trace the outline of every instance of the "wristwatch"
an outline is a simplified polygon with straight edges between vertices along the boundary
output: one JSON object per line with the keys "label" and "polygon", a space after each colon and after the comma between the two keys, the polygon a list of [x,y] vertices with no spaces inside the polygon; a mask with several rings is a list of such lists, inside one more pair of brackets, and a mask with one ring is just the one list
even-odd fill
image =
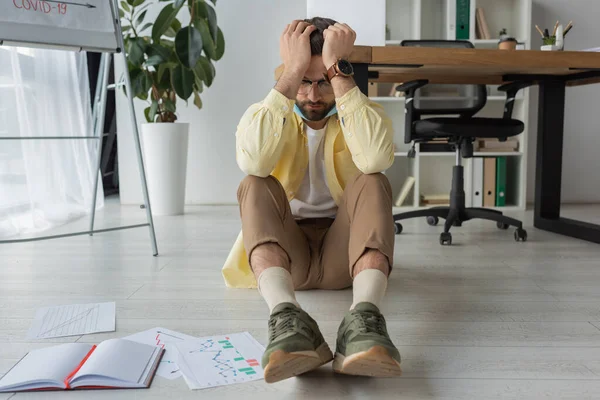
{"label": "wristwatch", "polygon": [[354,73],[352,65],[349,61],[342,59],[337,60],[332,66],[328,68],[327,73],[327,77],[330,82],[333,77],[338,76],[347,77],[352,76]]}

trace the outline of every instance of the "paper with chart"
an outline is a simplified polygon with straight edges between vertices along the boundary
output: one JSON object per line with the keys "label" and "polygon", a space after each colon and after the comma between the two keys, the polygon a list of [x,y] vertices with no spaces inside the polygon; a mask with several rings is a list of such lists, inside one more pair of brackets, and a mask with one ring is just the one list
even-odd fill
{"label": "paper with chart", "polygon": [[157,371],[157,375],[171,380],[176,379],[182,376],[180,369],[177,363],[178,352],[174,345],[175,343],[182,342],[186,340],[197,340],[198,338],[164,328],[158,327],[124,337],[123,339],[156,346],[166,350],[162,358]]}
{"label": "paper with chart", "polygon": [[258,380],[263,379],[264,375],[260,362],[264,349],[248,332],[220,336],[208,337],[182,342],[176,344],[179,355],[178,364],[190,389],[200,389]]}
{"label": "paper with chart", "polygon": [[46,307],[37,310],[34,321],[27,335],[27,339],[42,339],[71,336],[103,332],[108,332],[115,331],[116,307],[115,302],[108,302],[106,303],[101,303],[81,304]]}

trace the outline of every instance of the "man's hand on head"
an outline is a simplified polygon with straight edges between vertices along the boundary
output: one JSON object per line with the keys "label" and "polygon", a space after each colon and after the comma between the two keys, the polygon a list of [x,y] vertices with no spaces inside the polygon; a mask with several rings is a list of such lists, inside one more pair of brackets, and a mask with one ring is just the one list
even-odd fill
{"label": "man's hand on head", "polygon": [[291,99],[295,98],[297,92],[304,73],[309,67],[311,61],[310,34],[317,28],[301,20],[294,20],[292,23],[287,25],[280,38],[280,55],[284,65],[284,71],[276,85],[275,88],[287,97]]}
{"label": "man's hand on head", "polygon": [[338,59],[348,59],[353,50],[356,34],[347,24],[337,23],[334,25],[329,27],[323,32],[324,42],[322,57],[326,69],[330,68]]}

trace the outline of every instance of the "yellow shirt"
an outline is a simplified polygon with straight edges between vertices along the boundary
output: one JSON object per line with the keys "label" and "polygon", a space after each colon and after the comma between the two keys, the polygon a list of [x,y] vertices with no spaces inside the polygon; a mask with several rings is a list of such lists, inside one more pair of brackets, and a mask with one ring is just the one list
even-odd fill
{"label": "yellow shirt", "polygon": [[[304,177],[308,163],[307,138],[303,128],[304,121],[292,110],[295,103],[273,88],[264,100],[249,107],[242,117],[236,132],[236,158],[238,165],[244,173],[261,177],[272,175],[278,179],[287,192],[289,201],[293,198]],[[371,100],[355,87],[336,100],[338,115],[330,117],[326,125],[324,149],[324,159],[326,171],[326,179],[333,198],[338,206],[347,182],[359,173],[367,174],[383,172],[391,166],[394,160],[393,130],[391,122],[380,105]],[[223,277],[227,286],[237,288],[257,288],[257,282],[250,268],[240,232],[222,270]]]}

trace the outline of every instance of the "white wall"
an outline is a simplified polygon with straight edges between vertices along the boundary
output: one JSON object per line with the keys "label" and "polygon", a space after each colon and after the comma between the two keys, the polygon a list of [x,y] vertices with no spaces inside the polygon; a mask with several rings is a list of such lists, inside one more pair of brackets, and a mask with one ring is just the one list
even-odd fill
{"label": "white wall", "polygon": [[[226,40],[226,55],[216,64],[217,74],[214,84],[202,94],[204,105],[202,111],[192,107],[179,106],[180,121],[191,122],[191,129],[186,200],[187,204],[212,204],[216,203],[235,204],[237,186],[243,175],[235,163],[235,126],[248,105],[263,98],[273,85],[273,69],[279,64],[278,43],[280,33],[288,22],[296,18],[304,18],[306,14],[306,0],[286,0],[286,7],[273,7],[273,0],[228,0],[217,2],[217,16]],[[566,202],[600,202],[600,174],[596,173],[600,150],[600,125],[598,121],[600,98],[600,84],[568,89],[566,103],[562,200]],[[558,18],[566,23],[574,19],[575,26],[566,38],[566,50],[577,50],[600,46],[600,25],[597,20],[600,4],[599,0],[581,0],[566,2],[562,0],[533,0],[532,49],[539,46],[539,36],[534,26],[552,27]],[[125,112],[118,112],[120,181],[121,203],[126,204],[142,204],[142,199],[137,166],[128,116]],[[535,176],[535,150],[537,131],[537,88],[532,88],[529,127],[527,199],[533,201]],[[124,96],[117,96],[117,110],[126,110]],[[136,100],[139,117],[145,106],[144,102]]]}
{"label": "white wall", "polygon": [[[596,173],[600,165],[600,126],[599,122],[600,110],[600,84],[567,89],[565,116],[565,130],[563,150],[562,202],[600,202],[600,174]],[[574,20],[574,28],[566,35],[565,50],[580,50],[589,48],[600,47],[600,25],[597,20],[600,13],[600,0],[578,0],[574,1],[554,0],[533,0],[532,19],[532,49],[539,49],[541,38],[534,25],[551,29],[558,19],[566,26],[569,20]],[[533,201],[535,185],[535,158],[537,138],[537,121],[538,115],[537,88],[531,90],[528,154],[528,181],[527,200]]]}
{"label": "white wall", "polygon": [[[217,0],[218,23],[224,34],[226,45],[225,56],[216,63],[216,78],[211,87],[206,89],[201,96],[204,104],[202,110],[198,110],[191,102],[189,108],[183,103],[178,104],[179,121],[191,123],[186,198],[186,204],[236,204],[237,187],[243,176],[235,161],[235,130],[240,117],[249,105],[265,97],[274,84],[273,71],[280,64],[279,51],[279,37],[285,26],[294,19],[306,18],[306,0],[286,0],[284,6],[271,0]],[[120,196],[122,204],[139,204],[143,203],[132,134],[124,96],[118,95],[117,110],[120,186]],[[138,122],[144,122],[142,110],[147,106],[142,100],[136,100]],[[160,3],[156,6],[161,9],[164,3]]]}

